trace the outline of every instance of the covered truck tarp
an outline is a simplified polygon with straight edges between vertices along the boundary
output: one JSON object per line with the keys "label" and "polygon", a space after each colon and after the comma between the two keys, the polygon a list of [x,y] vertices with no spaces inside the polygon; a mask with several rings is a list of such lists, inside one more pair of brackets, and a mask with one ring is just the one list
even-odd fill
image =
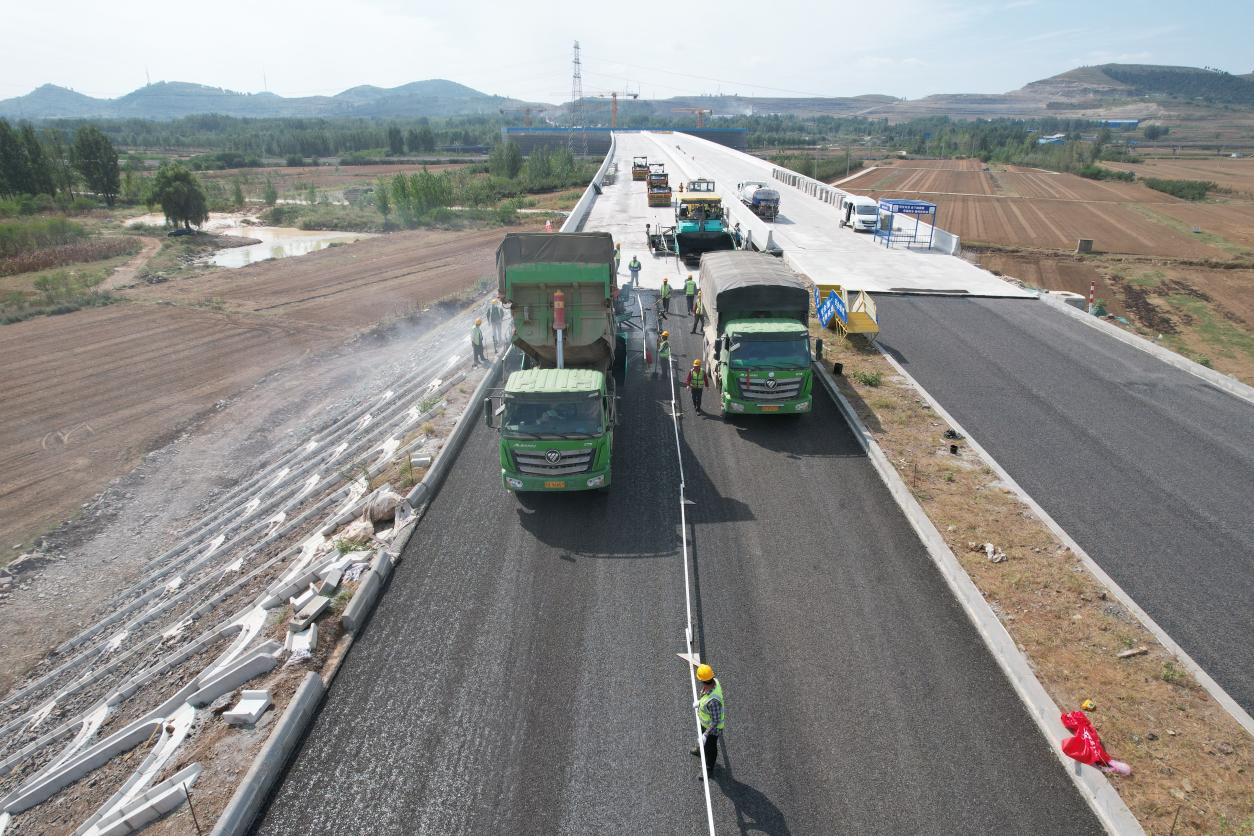
{"label": "covered truck tarp", "polygon": [[613,238],[608,232],[583,232],[579,233],[508,233],[498,248],[496,256],[499,292],[505,294],[507,270],[512,267],[537,264],[556,265],[578,265],[584,268],[579,274],[587,275],[586,268],[593,267],[598,280],[603,276],[606,286],[606,299],[615,285]]}
{"label": "covered truck tarp", "polygon": [[725,324],[724,318],[789,318],[804,324],[808,321],[810,301],[809,285],[778,258],[764,253],[747,251],[706,253],[701,259],[700,284],[702,299],[711,323],[715,324],[718,334],[722,334]]}

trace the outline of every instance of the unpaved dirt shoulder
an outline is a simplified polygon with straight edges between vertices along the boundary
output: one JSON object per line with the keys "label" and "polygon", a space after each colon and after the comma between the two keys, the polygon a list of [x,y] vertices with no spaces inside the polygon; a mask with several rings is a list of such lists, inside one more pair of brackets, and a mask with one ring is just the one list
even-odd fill
{"label": "unpaved dirt shoulder", "polygon": [[[875,349],[856,349],[814,324],[811,332],[826,343],[825,361],[845,364],[837,383],[1029,661],[1042,684],[1064,712],[1076,709],[1088,698],[1098,706],[1089,714],[1112,756],[1130,763],[1134,774],[1111,782],[1148,832],[1177,833],[1248,833],[1254,826],[1254,795],[1248,791],[1254,767],[1254,741],[1113,598],[1083,565],[962,441],[944,438],[948,426]],[[1005,559],[989,560],[985,543]]]}

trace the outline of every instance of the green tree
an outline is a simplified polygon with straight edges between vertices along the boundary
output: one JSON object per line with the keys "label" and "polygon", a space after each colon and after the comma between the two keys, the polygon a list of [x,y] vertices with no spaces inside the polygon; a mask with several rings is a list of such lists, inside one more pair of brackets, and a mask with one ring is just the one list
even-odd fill
{"label": "green tree", "polygon": [[103,198],[109,207],[113,207],[120,190],[120,173],[117,153],[111,141],[95,126],[85,126],[76,133],[72,157],[74,165],[90,190]]}
{"label": "green tree", "polygon": [[493,175],[509,179],[515,179],[522,169],[523,159],[517,145],[511,141],[507,141],[494,146],[489,158],[489,169]]}
{"label": "green tree", "polygon": [[268,206],[273,206],[277,203],[278,193],[272,179],[267,176],[263,192],[263,201]]}
{"label": "green tree", "polygon": [[403,154],[405,149],[403,136],[399,127],[393,125],[388,127],[387,132],[387,136],[389,152],[394,155]]}
{"label": "green tree", "polygon": [[30,123],[21,125],[20,131],[21,143],[24,148],[28,172],[27,176],[28,184],[24,191],[31,194],[46,194],[55,197],[56,187],[51,166],[39,138]]}
{"label": "green tree", "polygon": [[424,152],[430,152],[435,150],[436,144],[435,136],[431,128],[426,125],[422,125],[417,132],[418,150]]}
{"label": "green tree", "polygon": [[167,162],[162,165],[155,176],[149,198],[149,205],[160,205],[167,221],[173,225],[190,229],[192,225],[201,226],[208,218],[207,200],[204,190],[195,176],[183,164]]}
{"label": "green tree", "polygon": [[238,177],[233,180],[232,193],[232,205],[237,208],[243,207],[246,202],[241,180]]}
{"label": "green tree", "polygon": [[79,178],[72,161],[72,151],[67,149],[60,132],[53,130],[44,130],[41,140],[48,169],[55,193],[61,195],[65,199],[71,199]]}
{"label": "green tree", "polygon": [[406,132],[405,139],[405,145],[407,150],[411,153],[415,153],[421,150],[420,145],[420,139],[417,129],[411,128]]}
{"label": "green tree", "polygon": [[390,188],[386,181],[381,178],[376,183],[373,194],[376,207],[378,208],[384,219],[384,226],[386,227],[388,217],[392,209],[392,204],[390,196]]}

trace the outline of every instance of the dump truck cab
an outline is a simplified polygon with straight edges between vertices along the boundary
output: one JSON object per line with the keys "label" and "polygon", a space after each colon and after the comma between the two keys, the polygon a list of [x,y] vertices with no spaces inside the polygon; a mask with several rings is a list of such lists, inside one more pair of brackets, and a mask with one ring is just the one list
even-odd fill
{"label": "dump truck cab", "polygon": [[643,181],[647,179],[650,170],[647,157],[643,156],[638,156],[633,158],[631,170],[633,181]]}
{"label": "dump truck cab", "polygon": [[808,327],[810,294],[806,283],[777,258],[762,253],[742,251],[710,253],[702,257],[700,283],[707,312],[704,353],[724,414],[799,414],[809,412],[812,406],[811,350]]}

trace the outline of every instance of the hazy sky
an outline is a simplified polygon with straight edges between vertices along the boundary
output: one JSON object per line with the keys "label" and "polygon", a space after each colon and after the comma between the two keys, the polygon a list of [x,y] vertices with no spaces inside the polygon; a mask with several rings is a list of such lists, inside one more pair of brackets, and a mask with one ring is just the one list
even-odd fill
{"label": "hazy sky", "polygon": [[1004,92],[1079,65],[1112,62],[1213,66],[1236,73],[1254,72],[1254,2],[1208,3],[1041,0],[923,0],[796,2],[777,0],[670,3],[539,0],[494,3],[470,0],[434,3],[379,0],[223,3],[53,2],[6,4],[0,66],[0,98],[23,94],[48,81],[99,97],[116,97],[152,80],[190,81],[247,92],[267,89],[288,96],[332,94],[358,84],[392,86],[419,79],[443,77],[492,93],[556,103],[570,99],[572,41],[583,46],[583,87],[586,95],[628,87],[650,97],[719,92],[749,95],[851,95],[881,93],[912,98],[943,92]]}

